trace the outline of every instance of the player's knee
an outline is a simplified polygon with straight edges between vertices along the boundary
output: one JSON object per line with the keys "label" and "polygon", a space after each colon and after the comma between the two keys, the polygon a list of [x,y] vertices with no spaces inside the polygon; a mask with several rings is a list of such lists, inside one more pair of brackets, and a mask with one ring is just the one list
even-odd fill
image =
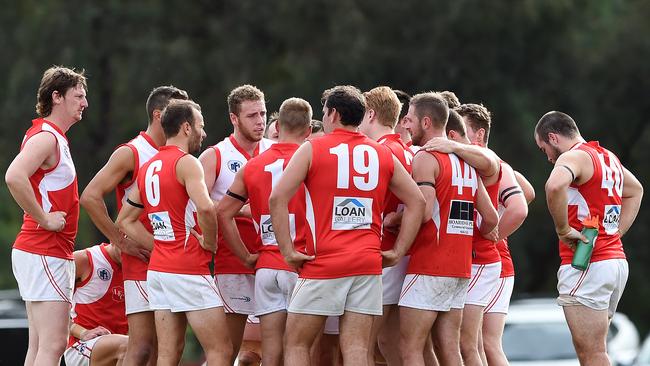
{"label": "player's knee", "polygon": [[38,353],[46,353],[52,355],[57,355],[57,357],[63,355],[67,346],[67,339],[52,339],[50,340],[43,340],[39,341],[38,348]]}
{"label": "player's knee", "polygon": [[128,345],[127,351],[128,353],[128,358],[134,362],[139,365],[142,364],[146,364],[149,360],[154,352],[154,348],[152,344],[146,343],[139,343],[133,344],[133,343]]}

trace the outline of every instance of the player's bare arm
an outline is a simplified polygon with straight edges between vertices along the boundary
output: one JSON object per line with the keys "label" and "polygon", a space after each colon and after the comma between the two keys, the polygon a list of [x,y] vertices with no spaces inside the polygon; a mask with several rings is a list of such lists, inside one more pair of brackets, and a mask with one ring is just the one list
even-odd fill
{"label": "player's bare arm", "polygon": [[135,256],[144,261],[147,261],[150,253],[122,233],[110,217],[103,197],[114,191],[118,184],[123,183],[131,179],[135,164],[135,160],[132,150],[126,146],[122,146],[115,150],[107,162],[93,178],[85,188],[80,197],[80,204],[88,213],[95,226],[108,238],[110,242],[115,244],[127,254]]}
{"label": "player's bare arm", "polygon": [[498,225],[499,221],[498,214],[492,203],[483,183],[479,178],[478,182],[478,186],[476,194],[476,209],[481,216],[481,224],[478,231],[487,239],[494,241],[498,238]]}
{"label": "player's bare arm", "polygon": [[515,170],[514,172],[517,182],[521,188],[524,196],[529,205],[535,198],[535,192],[534,188],[524,175],[519,172]]}
{"label": "player's bare arm", "polygon": [[311,163],[312,148],[310,143],[304,143],[296,152],[291,159],[283,173],[281,178],[272,191],[269,201],[270,212],[275,235],[279,248],[287,263],[294,268],[300,268],[305,261],[314,259],[314,256],[308,256],[295,250],[290,234],[288,205],[290,200],[296,192],[306,177]]}
{"label": "player's bare arm", "polygon": [[217,231],[217,224],[214,205],[210,197],[205,183],[204,172],[202,166],[198,160],[189,154],[178,160],[176,167],[176,174],[179,181],[184,185],[191,200],[195,203],[198,218],[198,222],[203,234],[203,240],[200,240],[202,248],[214,253],[216,251]]}
{"label": "player's bare arm", "polygon": [[577,240],[581,240],[585,241],[586,239],[580,232],[569,226],[567,207],[568,203],[567,190],[572,183],[585,183],[593,174],[593,167],[590,159],[587,153],[581,151],[574,150],[566,152],[559,156],[545,186],[547,205],[555,225],[556,232],[560,240],[564,243],[572,247],[576,244]]}
{"label": "player's bare arm", "polygon": [[[116,222],[119,228],[138,245],[148,249],[149,251],[153,250],[154,240],[153,234],[148,231],[143,225],[139,218],[144,207],[140,197],[140,192],[136,184],[130,192],[125,203],[122,207],[118,215]],[[128,241],[126,245],[130,245]]]}
{"label": "player's bare arm", "polygon": [[423,148],[428,151],[436,151],[444,153],[453,153],[466,162],[471,166],[475,168],[478,173],[489,185],[491,181],[497,181],[491,178],[497,178],[500,170],[500,166],[498,157],[491,150],[474,145],[464,144],[442,137],[437,137],[430,139]]}
{"label": "player's bare arm", "polygon": [[[420,226],[422,224],[426,202],[422,193],[414,181],[396,157],[392,156],[394,167],[394,172],[389,185],[389,189],[402,201],[405,206],[402,216],[401,227],[392,250],[382,252],[383,262],[383,266],[391,266],[395,264],[406,254],[417,234]],[[413,167],[415,170],[415,160]]]}
{"label": "player's bare arm", "polygon": [[[203,168],[204,172],[204,176],[205,184],[209,193],[211,191],[218,177],[216,173],[217,168],[216,163],[217,165],[217,151],[213,148],[208,148],[199,156],[199,160]],[[238,216],[246,217],[251,218],[250,208],[248,204],[245,204],[239,211],[237,215]],[[212,200],[216,211],[219,204],[219,200]]]}
{"label": "player's bare arm", "polygon": [[246,202],[248,194],[244,181],[243,176],[246,166],[243,166],[237,173],[231,186],[226,194],[219,203],[217,210],[217,219],[221,232],[230,248],[233,253],[249,268],[254,268],[259,254],[251,254],[246,247],[242,240],[236,225],[235,218]]}
{"label": "player's bare arm", "polygon": [[505,209],[499,220],[498,229],[498,240],[502,240],[512,234],[519,228],[526,218],[528,214],[528,206],[522,189],[519,185],[512,168],[506,165],[502,166],[502,174],[499,186],[499,200]]}
{"label": "player's bare arm", "polygon": [[8,168],[5,177],[6,184],[10,192],[15,200],[23,210],[37,221],[42,228],[51,231],[60,231],[64,228],[66,213],[61,211],[49,212],[45,212],[37,201],[29,179],[39,168],[44,169],[49,169],[55,167],[59,159],[58,154],[57,141],[53,134],[48,132],[41,132],[28,139],[20,152],[14,159]]}
{"label": "player's bare arm", "polygon": [[81,283],[86,280],[90,277],[92,273],[92,269],[89,257],[85,250],[78,250],[73,253],[74,260],[75,266],[75,284]]}
{"label": "player's bare arm", "polygon": [[625,168],[623,168],[623,189],[621,213],[619,224],[619,232],[622,237],[627,232],[635,220],[639,210],[643,194],[643,187],[636,177],[631,172]]}

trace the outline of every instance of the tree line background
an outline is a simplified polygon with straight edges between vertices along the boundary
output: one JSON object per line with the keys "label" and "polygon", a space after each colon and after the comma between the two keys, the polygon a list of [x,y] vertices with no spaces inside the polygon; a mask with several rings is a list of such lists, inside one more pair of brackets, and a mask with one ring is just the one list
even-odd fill
{"label": "tree line background", "polygon": [[[17,152],[23,135],[35,115],[36,93],[43,71],[55,63],[87,70],[90,105],[83,118],[68,134],[82,190],[116,147],[146,128],[145,100],[154,86],[172,84],[186,90],[202,106],[208,137],[204,147],[218,142],[233,130],[227,116],[226,96],[233,87],[247,82],[256,85],[266,93],[268,113],[278,109],[283,100],[294,95],[309,100],[319,119],[321,91],[337,84],[353,84],[365,91],[382,84],[413,93],[431,90],[453,90],[463,103],[484,103],[494,114],[490,147],[532,181],[537,193],[526,222],[509,240],[517,272],[514,296],[555,295],[556,273],[559,262],[556,237],[546,206],[543,187],[551,167],[533,141],[534,125],[543,113],[557,109],[573,116],[586,139],[595,140],[617,153],[623,164],[644,183],[649,179],[650,101],[650,37],[650,2],[639,0],[574,0],[429,1],[313,0],[309,1],[199,0],[182,2],[167,0],[133,2],[114,0],[94,1],[26,0],[19,2],[0,0],[0,50],[0,111],[0,163],[3,173]],[[650,211],[644,203],[635,224],[623,240],[630,265],[630,277],[619,310],[629,315],[644,334],[650,326],[650,305],[648,223]],[[0,192],[0,266],[0,288],[16,288],[10,261],[11,246],[20,226],[22,213],[11,197],[4,183]],[[76,248],[83,248],[104,240],[82,209]],[[115,215],[115,201],[111,196],[108,209]]]}

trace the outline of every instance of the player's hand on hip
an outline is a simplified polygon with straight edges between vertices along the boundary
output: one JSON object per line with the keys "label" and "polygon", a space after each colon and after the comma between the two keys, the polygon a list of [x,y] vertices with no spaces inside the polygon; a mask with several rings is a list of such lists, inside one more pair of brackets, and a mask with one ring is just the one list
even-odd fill
{"label": "player's hand on hip", "polygon": [[198,240],[199,244],[201,247],[202,248],[209,251],[213,251],[204,247],[204,239],[203,235],[199,234],[195,229],[190,229],[190,233]]}
{"label": "player's hand on hip", "polygon": [[498,227],[495,227],[492,231],[484,235],[482,235],[485,239],[489,240],[492,242],[497,242],[498,240],[499,235],[498,234]]}
{"label": "player's hand on hip", "polygon": [[587,238],[574,228],[570,227],[568,231],[558,231],[557,234],[560,241],[561,241],[571,248],[571,250],[575,250],[578,241],[588,242]]}
{"label": "player's hand on hip", "polygon": [[431,151],[435,151],[443,153],[453,153],[456,142],[443,137],[435,137],[430,140],[423,146],[422,146],[421,150]]}
{"label": "player's hand on hip", "polygon": [[66,224],[66,219],[64,218],[68,215],[62,211],[56,211],[50,212],[45,214],[44,222],[40,225],[46,230],[51,231],[58,232],[62,231]]}
{"label": "player's hand on hip", "polygon": [[91,329],[82,332],[81,337],[80,339],[83,341],[87,341],[103,335],[107,335],[112,333],[111,332],[105,328],[101,326],[98,326],[98,327]]}
{"label": "player's hand on hip", "polygon": [[136,257],[145,262],[149,262],[150,252],[147,248],[140,245],[139,243],[125,235],[123,235],[120,241],[116,244],[120,249],[123,252],[129,255]]}
{"label": "player's hand on hip", "polygon": [[394,266],[400,260],[400,256],[393,250],[389,250],[387,251],[383,251],[381,252],[382,260],[382,267],[384,268]]}
{"label": "player's hand on hip", "polygon": [[255,253],[256,254],[249,254],[245,261],[244,260],[244,264],[247,268],[254,269],[256,265],[256,263],[259,257],[259,254]]}
{"label": "player's hand on hip", "polygon": [[314,259],[315,257],[316,256],[311,256],[295,251],[294,251],[287,256],[285,256],[285,260],[289,266],[293,267],[293,268],[297,269],[301,268],[306,261],[310,261]]}

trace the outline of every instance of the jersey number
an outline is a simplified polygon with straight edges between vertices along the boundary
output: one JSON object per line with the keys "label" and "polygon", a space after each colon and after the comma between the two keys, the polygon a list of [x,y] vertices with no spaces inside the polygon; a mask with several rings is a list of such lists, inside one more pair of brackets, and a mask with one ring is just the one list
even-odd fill
{"label": "jersey number", "polygon": [[466,162],[463,162],[463,168],[461,171],[461,163],[457,156],[453,154],[448,154],[451,163],[452,173],[452,180],[451,185],[457,187],[458,193],[460,195],[462,195],[463,187],[472,188],[472,195],[474,195],[476,191],[478,186],[477,177],[474,169],[469,166]]}
{"label": "jersey number", "polygon": [[157,173],[161,170],[162,166],[162,160],[154,160],[148,167],[145,176],[145,191],[147,200],[151,206],[157,206],[160,202],[160,181],[159,177]]}
{"label": "jersey number", "polygon": [[608,193],[608,196],[613,197],[614,190],[619,198],[622,196],[623,184],[623,174],[622,169],[620,165],[616,159],[609,155],[609,166],[605,161],[603,154],[597,154],[601,165],[602,173],[602,178],[601,189],[607,189]]}
{"label": "jersey number", "polygon": [[284,159],[278,159],[272,163],[267,165],[264,167],[264,171],[268,172],[271,174],[272,180],[272,187],[275,187],[277,183],[281,177],[283,172],[284,163]]}
{"label": "jersey number", "polygon": [[[360,144],[353,147],[352,155],[354,174],[352,181],[357,189],[364,191],[370,191],[376,188],[378,184],[379,172],[379,158],[376,150],[367,145]],[[350,181],[350,152],[348,144],[343,143],[329,149],[330,153],[337,156],[338,163],[337,176],[337,189],[348,189]]]}

